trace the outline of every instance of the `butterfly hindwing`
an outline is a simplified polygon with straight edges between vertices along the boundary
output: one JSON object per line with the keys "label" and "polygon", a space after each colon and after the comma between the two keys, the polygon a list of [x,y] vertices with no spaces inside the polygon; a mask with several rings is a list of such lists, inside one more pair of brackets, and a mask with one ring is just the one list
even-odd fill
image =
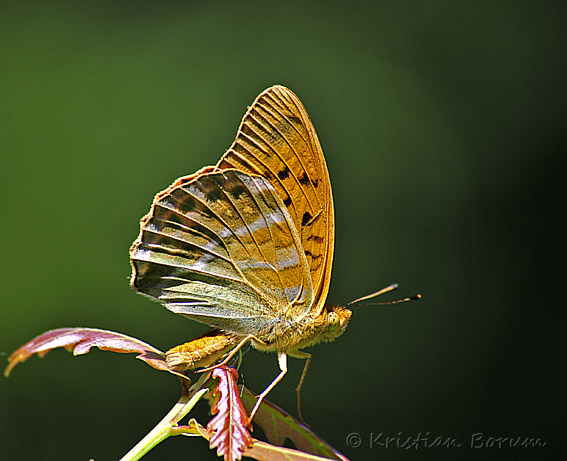
{"label": "butterfly hindwing", "polygon": [[259,175],[270,182],[287,208],[300,236],[301,244],[309,266],[316,301],[312,306],[296,305],[297,314],[317,315],[323,307],[328,292],[334,245],[334,214],[330,180],[324,157],[315,131],[307,113],[297,96],[286,87],[274,86],[261,93],[245,114],[233,144],[217,165],[218,169],[234,168],[247,173]]}
{"label": "butterfly hindwing", "polygon": [[134,269],[131,283],[135,289],[160,301],[173,311],[214,326],[242,334],[263,329],[280,316],[313,304],[313,290],[308,265],[295,224],[282,201],[270,183],[261,177],[233,170],[215,171],[209,166],[194,175],[176,181],[171,187],[156,196],[149,214],[142,219],[140,235],[131,248],[131,258]]}

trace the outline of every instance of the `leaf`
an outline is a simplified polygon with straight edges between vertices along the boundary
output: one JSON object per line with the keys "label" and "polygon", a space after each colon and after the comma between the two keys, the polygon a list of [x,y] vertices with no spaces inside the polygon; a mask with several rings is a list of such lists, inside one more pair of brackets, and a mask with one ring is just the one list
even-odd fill
{"label": "leaf", "polygon": [[217,415],[207,424],[207,429],[211,435],[209,442],[211,448],[217,448],[217,456],[224,456],[225,461],[240,460],[244,451],[252,445],[252,438],[248,429],[248,416],[241,403],[239,395],[240,391],[237,385],[238,374],[235,369],[223,366],[213,369],[212,378],[219,378],[219,383],[213,390],[211,399],[212,403],[211,412]]}
{"label": "leaf", "polygon": [[187,379],[185,376],[170,369],[165,359],[165,354],[156,348],[135,338],[119,333],[106,330],[87,328],[62,328],[48,331],[38,336],[15,351],[9,358],[9,364],[5,371],[5,376],[8,376],[16,365],[25,361],[34,354],[44,357],[51,350],[62,347],[76,355],[82,355],[88,353],[92,347],[98,347],[99,349],[122,353],[138,353],[137,358],[144,361],[155,369],[167,371]]}
{"label": "leaf", "polygon": [[[245,409],[251,410],[257,398],[252,392],[245,388],[242,394],[236,384],[238,376],[237,371],[224,365],[213,370],[212,379],[219,379],[219,383],[212,391],[212,412],[217,415],[207,426],[206,430],[193,421],[193,425],[202,436],[210,440],[210,448],[217,448],[217,454],[224,457],[225,461],[241,459],[242,455],[260,460],[278,461],[335,459],[349,461],[342,455],[283,410],[270,402],[262,403],[253,421],[261,426],[272,444],[252,439],[247,427],[248,419]],[[286,438],[292,440],[298,449],[296,450],[282,447]]]}
{"label": "leaf", "polygon": [[[346,457],[340,453],[319,437],[312,431],[288,413],[274,404],[266,400],[263,400],[254,418],[254,423],[258,424],[262,428],[268,439],[272,444],[283,446],[286,438],[291,440],[300,451],[327,458],[345,461],[349,461]],[[257,397],[248,389],[244,388],[241,399],[245,408],[249,411],[254,407]]]}
{"label": "leaf", "polygon": [[265,442],[254,440],[253,446],[245,452],[245,456],[264,461],[328,461],[329,459],[289,448],[272,445]]}
{"label": "leaf", "polygon": [[[329,459],[302,452],[294,449],[276,446],[253,438],[251,447],[244,452],[244,456],[263,461],[325,461]],[[194,419],[191,419],[188,426],[183,426],[185,435],[200,435],[208,440],[211,438],[211,433]]]}

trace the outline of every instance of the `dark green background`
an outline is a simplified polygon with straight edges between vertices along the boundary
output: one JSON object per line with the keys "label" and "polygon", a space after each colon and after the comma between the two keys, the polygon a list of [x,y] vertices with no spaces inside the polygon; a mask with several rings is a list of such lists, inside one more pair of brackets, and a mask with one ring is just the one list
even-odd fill
{"label": "dark green background", "polygon": [[[488,1],[472,2],[273,2],[24,2],[0,3],[0,84],[2,219],[1,353],[7,354],[40,332],[62,326],[89,326],[125,332],[164,350],[191,338],[205,329],[130,291],[128,251],[154,195],[178,177],[215,162],[230,144],[244,111],[260,91],[275,83],[287,85],[302,99],[315,125],[328,162],[336,204],[336,254],[329,300],[340,304],[396,281],[401,284],[400,296],[422,292],[424,301],[395,307],[356,309],[345,335],[334,343],[317,346],[303,394],[304,414],[316,432],[351,459],[547,459],[560,448],[565,407],[563,384],[558,380],[566,365],[558,353],[564,328],[564,268],[558,245],[565,208],[557,204],[565,174],[565,2]],[[161,419],[178,397],[178,381],[127,356],[97,351],[79,359],[59,350],[19,366],[8,380],[0,378],[0,460],[117,460]],[[370,433],[392,436],[454,436],[464,448],[404,450],[369,446]],[[172,438],[144,459],[216,459],[200,439]],[[467,449],[471,435],[480,432],[492,436],[540,437],[549,444],[545,450],[515,448],[484,450]],[[276,356],[249,352],[242,370],[247,387],[261,391],[277,374]],[[274,402],[295,413],[294,389],[303,363],[291,359],[289,375],[270,396]],[[359,432],[364,446],[348,448],[346,437]],[[208,421],[205,404],[195,412],[202,422]]]}

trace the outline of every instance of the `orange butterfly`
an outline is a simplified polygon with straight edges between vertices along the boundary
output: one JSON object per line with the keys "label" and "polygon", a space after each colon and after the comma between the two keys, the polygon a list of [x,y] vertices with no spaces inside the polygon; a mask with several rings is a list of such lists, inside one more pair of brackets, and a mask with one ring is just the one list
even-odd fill
{"label": "orange butterfly", "polygon": [[324,341],[332,341],[343,333],[351,315],[350,309],[325,304],[329,288],[334,246],[334,210],[329,176],[322,150],[313,126],[303,105],[294,93],[282,86],[273,86],[258,96],[243,118],[234,143],[215,167],[206,167],[192,175],[180,178],[167,189],[156,195],[150,211],[141,221],[141,232],[129,251],[133,268],[131,284],[136,290],[161,302],[170,310],[216,328],[211,333],[167,351],[168,362],[179,370],[209,367],[225,355],[224,364],[249,340],[256,349],[276,352],[281,372],[259,397],[250,417],[252,419],[262,400],[287,372],[287,355],[307,360],[297,391],[301,388],[311,357],[303,348]]}

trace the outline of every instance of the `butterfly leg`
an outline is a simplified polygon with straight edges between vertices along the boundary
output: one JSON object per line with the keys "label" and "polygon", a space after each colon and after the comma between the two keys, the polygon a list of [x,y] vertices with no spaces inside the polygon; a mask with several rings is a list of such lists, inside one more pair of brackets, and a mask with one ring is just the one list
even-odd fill
{"label": "butterfly leg", "polygon": [[281,371],[278,375],[272,382],[258,397],[255,406],[250,414],[248,422],[250,423],[258,409],[262,401],[265,397],[281,380],[287,372],[287,356],[285,352],[278,351],[278,363]]}
{"label": "butterfly leg", "polygon": [[304,359],[306,360],[304,368],[297,387],[295,390],[297,394],[297,410],[299,418],[302,423],[306,424],[301,412],[301,405],[300,392],[312,358],[311,354],[307,353],[303,351],[294,351],[293,353],[289,353],[290,356],[295,358]]}
{"label": "butterfly leg", "polygon": [[236,353],[240,351],[243,346],[249,341],[252,340],[262,345],[265,345],[265,343],[251,334],[250,334],[243,338],[240,342],[235,348],[231,350],[231,351],[223,361],[217,364],[197,371],[199,373],[210,371],[218,367],[225,365],[233,358]]}

